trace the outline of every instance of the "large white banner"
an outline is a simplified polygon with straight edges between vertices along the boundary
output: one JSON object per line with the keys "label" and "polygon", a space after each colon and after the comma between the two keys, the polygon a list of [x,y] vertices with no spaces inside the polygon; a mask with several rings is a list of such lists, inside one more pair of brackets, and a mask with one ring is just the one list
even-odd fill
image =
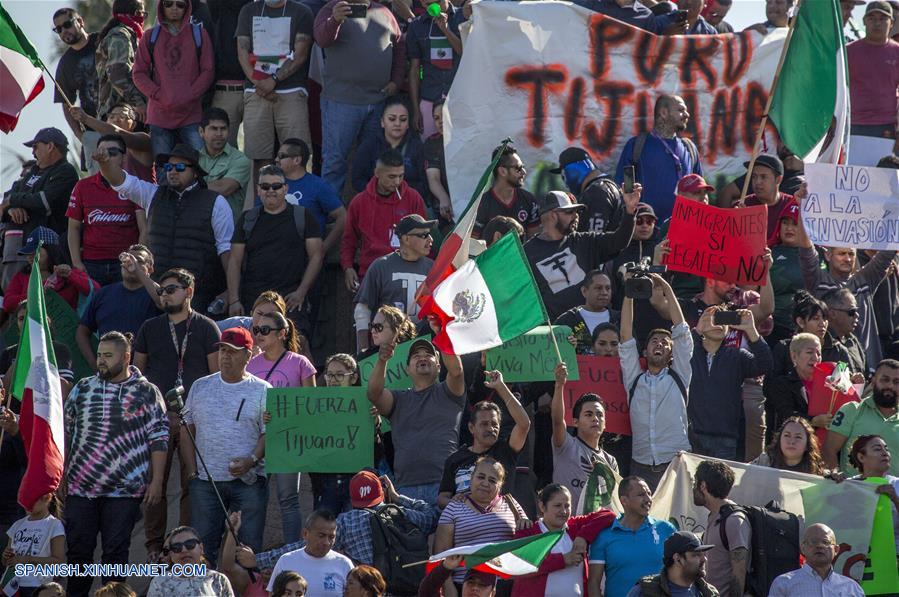
{"label": "large white banner", "polygon": [[810,239],[817,245],[836,247],[851,247],[860,249],[899,250],[899,170],[861,166],[843,166],[824,164],[807,164],[805,168],[809,196],[803,203],[801,216]]}
{"label": "large white banner", "polygon": [[[839,572],[860,580],[864,569],[878,497],[874,492],[875,486],[855,481],[846,481],[839,484],[821,477],[771,468],[726,461],[735,473],[736,480],[728,499],[742,505],[765,505],[773,500],[779,503],[780,507],[799,516],[803,521],[803,527],[815,523],[824,523],[834,530],[840,549],[834,568]],[[682,453],[672,461],[655,493],[651,515],[659,519],[668,520],[680,530],[687,530],[701,535],[705,530],[709,513],[706,509],[693,504],[693,481],[696,468],[700,462],[709,458],[688,453]]]}
{"label": "large white banner", "polygon": [[785,28],[763,37],[756,32],[710,36],[656,36],[577,5],[556,1],[502,2],[483,1],[473,5],[473,19],[464,46],[463,57],[447,101],[444,124],[447,174],[456,213],[461,213],[490,159],[491,150],[505,137],[512,137],[529,171],[528,186],[537,193],[562,186],[548,170],[556,165],[559,153],[568,146],[582,146],[603,171],[613,175],[622,147],[628,138],[652,129],[654,102],[659,95],[672,92],[683,96],[691,115],[687,131],[699,148],[707,181],[717,186],[742,173],[751,150],[784,40]]}

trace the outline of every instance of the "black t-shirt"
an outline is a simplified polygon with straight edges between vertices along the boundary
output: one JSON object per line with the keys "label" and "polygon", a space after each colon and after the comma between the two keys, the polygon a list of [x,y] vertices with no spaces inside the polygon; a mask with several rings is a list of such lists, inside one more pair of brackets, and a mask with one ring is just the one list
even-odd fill
{"label": "black t-shirt", "polygon": [[[216,80],[233,80],[240,81],[244,80],[245,76],[238,60],[237,45],[234,39],[241,7],[253,0],[222,0],[207,4],[213,26],[207,30],[215,50]],[[205,3],[200,6],[207,6]]]}
{"label": "black t-shirt", "polygon": [[[146,321],[139,330],[134,345],[135,352],[147,354],[147,364],[143,373],[150,382],[157,386],[163,395],[175,386],[178,364],[177,352],[170,331],[168,315],[164,314]],[[189,322],[189,335],[184,357],[184,368],[182,382],[186,393],[197,379],[210,374],[207,356],[218,351],[216,344],[220,338],[220,331],[214,322],[206,316],[193,311],[188,319],[174,325],[180,351]]]}
{"label": "black t-shirt", "polygon": [[[61,378],[71,383],[75,383],[71,354],[67,346],[58,342],[53,342],[54,353],[56,359],[57,369]],[[15,360],[18,349],[18,344],[14,344],[5,349],[0,355],[0,374],[6,373],[11,365]]]}
{"label": "black t-shirt", "polygon": [[[88,43],[80,50],[68,49],[60,58],[56,72],[56,80],[69,99],[74,102],[77,97],[80,101],[80,106],[88,115],[95,117],[97,112],[98,90],[98,82],[95,64],[95,55],[97,47],[98,33],[89,34]],[[58,87],[54,89],[54,103],[63,103],[63,96]]]}
{"label": "black t-shirt", "polygon": [[492,189],[488,190],[482,197],[478,209],[473,227],[473,234],[479,237],[487,223],[495,217],[500,215],[510,217],[519,222],[526,230],[530,227],[535,226],[540,222],[539,208],[535,196],[527,190],[519,188],[515,190],[513,201],[508,205],[504,204],[496,195]]}
{"label": "black t-shirt", "polygon": [[432,168],[440,170],[440,180],[443,187],[448,193],[449,189],[446,174],[444,155],[444,143],[442,134],[436,133],[425,139],[423,151],[425,165],[425,170]]}
{"label": "black t-shirt", "polygon": [[503,493],[508,492],[514,485],[516,467],[519,454],[510,448],[508,440],[500,439],[487,451],[480,453],[473,452],[466,445],[449,456],[445,462],[442,479],[439,488],[439,492],[448,492],[453,495],[470,489],[471,476],[474,470],[475,463],[481,456],[488,455],[494,458],[502,464],[506,472]]}
{"label": "black t-shirt", "polygon": [[289,204],[286,209],[277,214],[271,214],[262,209],[248,239],[245,235],[244,228],[245,212],[238,218],[232,242],[245,245],[244,265],[241,280],[241,301],[247,309],[261,293],[268,290],[275,290],[283,296],[295,291],[302,280],[308,261],[305,249],[305,240],[311,238],[321,238],[321,230],[318,222],[311,210],[305,208],[305,239],[299,237],[293,211],[296,207]]}

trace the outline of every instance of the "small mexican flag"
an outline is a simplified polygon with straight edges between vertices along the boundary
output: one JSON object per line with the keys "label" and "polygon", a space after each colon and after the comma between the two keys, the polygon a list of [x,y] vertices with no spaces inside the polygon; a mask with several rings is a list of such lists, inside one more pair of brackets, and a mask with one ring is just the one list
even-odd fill
{"label": "small mexican flag", "polygon": [[0,595],[7,597],[16,597],[20,595],[18,578],[15,575],[13,566],[8,566],[0,580]]}
{"label": "small mexican flag", "polygon": [[432,36],[429,38],[430,46],[430,62],[432,66],[444,70],[448,70],[452,69],[453,63],[453,50],[447,38],[442,36]]}
{"label": "small mexican flag", "polygon": [[432,298],[418,315],[423,318],[432,314],[443,324],[441,331],[432,342],[443,352],[449,354],[467,354],[496,347],[548,321],[547,314],[517,234],[508,233],[475,259],[468,261],[446,279],[435,289]]}
{"label": "small mexican flag", "polygon": [[[30,510],[39,498],[58,489],[62,478],[65,451],[63,405],[59,376],[46,313],[43,286],[39,268],[34,267],[31,272],[28,289],[26,317],[18,347],[12,391],[14,396],[21,400],[20,430],[28,460],[27,468],[19,487],[18,501],[26,510]],[[39,242],[37,253],[41,250]]]}
{"label": "small mexican flag", "polygon": [[450,555],[464,555],[461,566],[493,574],[501,578],[508,578],[537,572],[543,560],[550,552],[565,531],[563,529],[509,541],[456,547],[431,556],[427,565],[428,572]]}
{"label": "small mexican flag", "polygon": [[24,34],[14,22],[4,8],[0,4],[0,129],[7,134],[14,129],[23,108],[43,90],[42,63],[34,47]]}

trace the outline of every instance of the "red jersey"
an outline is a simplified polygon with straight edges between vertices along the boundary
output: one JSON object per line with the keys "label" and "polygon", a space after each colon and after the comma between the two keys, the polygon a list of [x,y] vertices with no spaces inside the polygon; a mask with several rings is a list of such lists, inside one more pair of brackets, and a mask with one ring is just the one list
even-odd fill
{"label": "red jersey", "polygon": [[66,213],[67,217],[82,223],[82,260],[114,260],[125,249],[138,242],[139,236],[136,213],[140,208],[129,200],[122,198],[98,173],[81,180],[74,187]]}

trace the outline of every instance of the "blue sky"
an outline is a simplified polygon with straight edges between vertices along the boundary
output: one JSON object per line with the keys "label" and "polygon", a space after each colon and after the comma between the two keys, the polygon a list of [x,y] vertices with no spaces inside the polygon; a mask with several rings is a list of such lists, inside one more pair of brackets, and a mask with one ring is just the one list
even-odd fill
{"label": "blue sky", "polygon": [[[17,177],[18,169],[14,172],[7,172],[7,165],[12,162],[17,163],[14,153],[23,154],[28,151],[21,143],[30,139],[37,129],[48,126],[55,126],[71,136],[71,132],[63,118],[60,105],[53,103],[53,89],[49,78],[45,76],[46,88],[25,110],[16,129],[9,135],[0,134],[0,189],[7,190]],[[56,35],[51,32],[52,14],[67,3],[54,0],[3,0],[2,4],[36,47],[40,55],[46,60],[55,55],[54,46],[61,44]],[[764,20],[764,0],[735,0],[727,19],[735,28],[739,29]],[[46,64],[51,72],[55,73],[56,61]],[[857,17],[861,10],[856,8]]]}

